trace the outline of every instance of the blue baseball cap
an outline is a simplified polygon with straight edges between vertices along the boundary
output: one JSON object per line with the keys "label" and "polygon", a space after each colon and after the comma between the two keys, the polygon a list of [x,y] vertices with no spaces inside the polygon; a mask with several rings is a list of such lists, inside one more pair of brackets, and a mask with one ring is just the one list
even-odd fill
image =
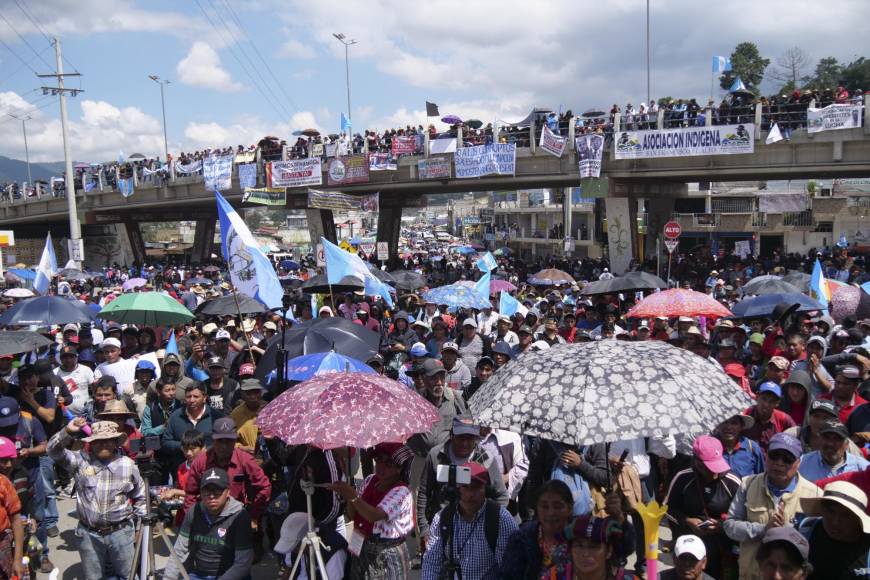
{"label": "blue baseball cap", "polygon": [[759,386],[758,394],[766,392],[772,393],[778,397],[776,398],[782,398],[782,394],[781,387],[776,383],[772,381],[766,381]]}
{"label": "blue baseball cap", "polygon": [[410,350],[410,355],[412,356],[423,357],[428,356],[428,352],[425,345],[421,341],[413,344]]}
{"label": "blue baseball cap", "polygon": [[150,361],[146,360],[140,360],[136,366],[136,371],[145,370],[149,370],[155,373],[156,369],[154,364]]}

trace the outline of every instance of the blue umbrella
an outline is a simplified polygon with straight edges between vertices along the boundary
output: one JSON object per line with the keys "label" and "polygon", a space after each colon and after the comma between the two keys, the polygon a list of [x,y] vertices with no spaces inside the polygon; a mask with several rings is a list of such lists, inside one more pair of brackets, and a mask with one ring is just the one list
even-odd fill
{"label": "blue umbrella", "polygon": [[289,360],[286,365],[287,370],[286,379],[296,381],[304,381],[325,373],[336,373],[348,371],[352,372],[375,373],[374,369],[365,363],[356,359],[330,351],[299,356]]}
{"label": "blue umbrella", "polygon": [[9,326],[15,326],[32,325],[40,327],[72,323],[90,323],[94,321],[94,314],[84,302],[59,296],[49,295],[45,296],[39,296],[21,301],[12,306],[0,316],[0,325]]}
{"label": "blue umbrella", "polygon": [[469,246],[463,246],[456,249],[456,252],[465,255],[471,254],[476,252],[477,250]]}
{"label": "blue umbrella", "polygon": [[819,302],[803,294],[797,293],[778,293],[758,296],[740,301],[731,309],[735,318],[767,318],[771,317],[776,306],[783,303],[790,305],[800,304],[795,312],[805,312],[825,309]]}
{"label": "blue umbrella", "polygon": [[476,292],[473,288],[456,283],[449,285],[435,288],[423,294],[424,300],[440,305],[445,304],[449,307],[482,308],[491,306],[490,302],[485,298]]}
{"label": "blue umbrella", "polygon": [[282,260],[279,264],[280,268],[287,270],[300,270],[300,265],[296,262],[292,260]]}
{"label": "blue umbrella", "polygon": [[26,269],[15,268],[11,268],[6,271],[12,274],[23,280],[35,280],[36,276],[36,272],[32,270]]}

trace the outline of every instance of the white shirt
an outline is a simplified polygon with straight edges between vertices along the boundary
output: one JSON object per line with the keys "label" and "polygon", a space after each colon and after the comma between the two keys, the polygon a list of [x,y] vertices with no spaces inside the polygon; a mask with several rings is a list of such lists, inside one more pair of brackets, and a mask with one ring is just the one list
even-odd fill
{"label": "white shirt", "polygon": [[640,478],[649,476],[651,469],[651,463],[648,453],[653,453],[665,459],[673,459],[676,454],[676,442],[673,436],[669,435],[662,438],[650,437],[648,450],[644,437],[612,443],[610,450],[610,457],[620,457],[624,451],[628,450],[627,462],[632,464],[638,471]]}
{"label": "white shirt", "polygon": [[70,412],[77,416],[81,415],[84,411],[84,407],[91,399],[89,391],[89,385],[94,382],[94,372],[88,367],[82,364],[78,364],[72,371],[65,371],[60,367],[54,368],[54,373],[65,382],[73,398],[71,405],[69,406]]}
{"label": "white shirt", "polygon": [[489,335],[492,331],[496,324],[499,314],[492,310],[488,316],[482,311],[477,315],[478,331],[481,335]]}

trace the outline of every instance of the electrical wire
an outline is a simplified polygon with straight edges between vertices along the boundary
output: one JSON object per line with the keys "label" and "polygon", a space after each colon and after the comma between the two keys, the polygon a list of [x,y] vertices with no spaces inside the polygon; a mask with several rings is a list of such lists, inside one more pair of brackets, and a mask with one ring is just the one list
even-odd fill
{"label": "electrical wire", "polygon": [[[39,106],[26,111],[23,111],[17,114],[19,117],[31,115],[31,114],[55,104],[55,97],[49,95],[49,100],[44,102]],[[21,121],[13,117],[8,117],[4,119],[0,119],[0,126],[13,121]],[[37,101],[30,104],[35,104],[38,100]]]}
{"label": "electrical wire", "polygon": [[[1,39],[0,38],[0,43],[11,53],[23,63],[23,65],[30,69],[35,75],[39,75],[38,71],[32,67],[28,61],[27,61],[14,50],[13,50],[11,46]],[[21,66],[16,71],[20,70]]]}
{"label": "electrical wire", "polygon": [[[17,0],[13,0],[21,11],[43,36],[47,42],[49,46],[53,46],[53,40],[39,23],[38,20],[33,17],[31,12],[25,8],[25,6]],[[62,56],[63,61],[70,65],[74,72],[80,74],[79,71],[73,63],[68,60],[66,56]]]}
{"label": "electrical wire", "polygon": [[5,16],[1,10],[0,12],[0,16],[13,31],[18,37],[33,53],[37,55],[40,59],[49,69],[54,68],[41,55],[18,31],[9,21]]}
{"label": "electrical wire", "polygon": [[[28,61],[21,61],[24,63],[14,71],[0,80],[0,85],[5,84],[9,80],[15,76],[23,69],[26,67],[30,69],[34,74],[38,74],[33,67],[29,66],[36,58],[35,56]],[[46,47],[43,51],[43,53],[47,51],[50,47]],[[9,49],[8,45],[5,46]]]}

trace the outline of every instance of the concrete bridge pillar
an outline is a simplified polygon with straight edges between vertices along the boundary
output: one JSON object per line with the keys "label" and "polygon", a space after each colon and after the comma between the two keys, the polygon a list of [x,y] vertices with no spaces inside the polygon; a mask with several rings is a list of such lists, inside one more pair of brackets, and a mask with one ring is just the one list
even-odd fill
{"label": "concrete bridge pillar", "polygon": [[146,254],[144,242],[139,225],[139,223],[131,220],[125,220],[124,223],[125,230],[128,237],[133,254],[134,261],[139,265],[146,263]]}
{"label": "concrete bridge pillar", "polygon": [[210,256],[216,229],[216,223],[217,219],[216,216],[209,219],[197,219],[194,234],[194,240],[191,255],[191,262],[194,264],[200,264],[206,262]]}
{"label": "concrete bridge pillar", "polygon": [[399,240],[401,228],[401,221],[403,206],[399,201],[385,204],[384,198],[381,198],[378,215],[377,236],[377,242],[387,242],[389,250],[388,269],[397,268]]}
{"label": "concrete bridge pillar", "polygon": [[321,236],[333,243],[338,243],[336,229],[332,210],[320,209],[312,209],[310,208],[306,210],[306,216],[311,237],[312,251],[316,251],[317,246],[320,242]]}

